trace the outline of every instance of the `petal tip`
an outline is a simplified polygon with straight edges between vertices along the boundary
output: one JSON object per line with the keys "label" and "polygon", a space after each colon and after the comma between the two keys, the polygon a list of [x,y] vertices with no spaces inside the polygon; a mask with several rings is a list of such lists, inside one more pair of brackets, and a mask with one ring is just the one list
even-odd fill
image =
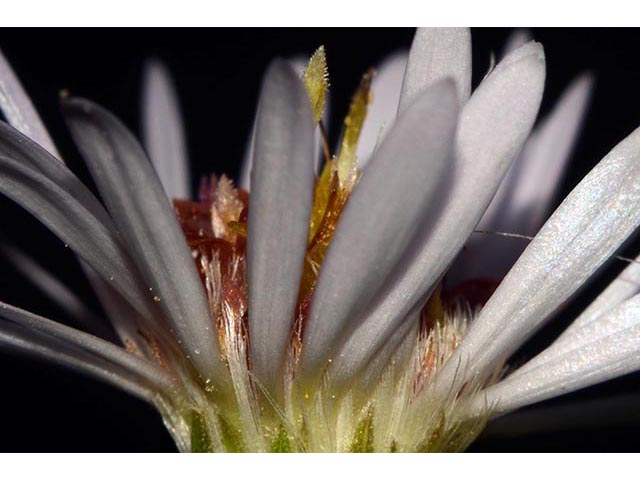
{"label": "petal tip", "polygon": [[545,63],[546,58],[543,45],[539,42],[533,40],[517,48],[508,54],[500,64],[498,64],[498,68],[507,66],[521,60],[533,58]]}

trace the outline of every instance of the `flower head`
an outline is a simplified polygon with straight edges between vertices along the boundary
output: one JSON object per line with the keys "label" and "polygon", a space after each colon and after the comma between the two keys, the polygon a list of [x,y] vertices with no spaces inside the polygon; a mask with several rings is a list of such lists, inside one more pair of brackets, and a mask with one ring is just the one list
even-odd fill
{"label": "flower head", "polygon": [[[543,46],[523,39],[514,41],[476,89],[471,90],[471,41],[468,29],[419,29],[408,56],[393,57],[376,73],[366,72],[352,99],[338,147],[332,155],[322,119],[329,92],[325,53],[321,47],[302,70],[287,60],[274,60],[265,76],[241,188],[225,176],[203,179],[198,200],[192,199],[176,98],[166,71],[154,62],[147,70],[144,104],[146,152],[115,116],[87,99],[63,98],[62,106],[67,124],[99,191],[100,201],[65,165],[8,64],[0,61],[0,106],[8,122],[0,124],[0,191],[27,209],[77,254],[120,340],[110,344],[100,322],[83,313],[90,334],[0,303],[0,342],[93,374],[157,406],[180,450],[202,451],[460,451],[476,438],[490,417],[638,369],[638,266],[633,262],[557,341],[535,358],[510,373],[505,363],[511,354],[591,277],[640,224],[640,134],[637,130],[615,147],[544,223],[545,210],[577,133],[589,94],[591,79],[585,75],[572,84],[549,117],[532,132],[546,79]],[[476,230],[536,235],[523,251],[492,252]],[[43,272],[11,246],[3,248],[22,270],[42,280]],[[551,170],[553,179],[544,186],[537,185]]]}

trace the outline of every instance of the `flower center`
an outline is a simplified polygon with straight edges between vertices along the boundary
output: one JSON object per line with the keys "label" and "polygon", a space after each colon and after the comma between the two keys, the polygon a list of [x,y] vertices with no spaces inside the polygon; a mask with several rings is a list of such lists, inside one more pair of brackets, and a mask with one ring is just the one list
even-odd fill
{"label": "flower center", "polygon": [[414,329],[391,357],[380,378],[366,387],[358,380],[337,392],[322,384],[313,392],[303,390],[296,380],[296,367],[304,346],[304,330],[319,272],[343,211],[360,176],[356,154],[356,147],[371,98],[372,69],[364,75],[352,99],[337,154],[331,155],[322,121],[327,84],[325,52],[321,47],[313,56],[303,76],[315,119],[322,135],[324,166],[316,179],[307,245],[288,357],[284,372],[284,398],[274,400],[252,375],[249,353],[248,303],[246,273],[246,243],[249,196],[247,191],[234,187],[229,178],[212,176],[202,181],[198,201],[174,200],[174,208],[206,289],[222,352],[229,368],[235,405],[221,410],[205,386],[204,400],[195,401],[189,418],[192,449],[300,451],[424,451],[461,449],[473,440],[484,424],[486,417],[468,420],[464,415],[464,401],[483,384],[466,385],[463,392],[451,392],[446,399],[436,397],[430,387],[436,374],[458,345],[473,314],[470,309],[459,306],[452,309],[443,303],[442,287],[438,286],[421,312],[419,328]]}

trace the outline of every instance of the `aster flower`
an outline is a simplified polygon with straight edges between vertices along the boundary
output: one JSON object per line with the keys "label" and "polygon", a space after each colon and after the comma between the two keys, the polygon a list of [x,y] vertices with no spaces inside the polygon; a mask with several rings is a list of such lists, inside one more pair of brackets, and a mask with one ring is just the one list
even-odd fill
{"label": "aster flower", "polygon": [[[0,302],[0,343],[92,374],[156,406],[181,451],[458,451],[472,443],[490,417],[639,369],[638,266],[633,262],[550,347],[518,369],[509,372],[504,362],[572,296],[640,224],[640,131],[619,143],[577,186],[545,223],[543,215],[579,128],[589,94],[590,77],[579,77],[533,134],[546,76],[542,45],[517,36],[477,88],[471,93],[471,39],[468,29],[419,29],[408,56],[395,56],[382,65],[377,76],[367,71],[354,95],[335,156],[326,142],[323,121],[328,85],[323,48],[318,50],[300,75],[295,62],[275,60],[266,72],[249,149],[248,182],[237,188],[225,175],[204,180],[197,201],[190,200],[190,184],[176,98],[165,70],[155,63],[148,68],[144,101],[146,152],[114,115],[86,99],[62,98],[66,122],[99,190],[99,199],[68,169],[7,62],[0,61],[0,106],[8,123],[0,123],[0,191],[35,216],[77,254],[118,338],[66,288],[10,245],[2,250],[23,272],[82,320],[85,332]],[[471,236],[476,229],[536,235],[522,252],[511,250],[498,260],[481,236]],[[468,294],[481,278],[488,296],[477,302]],[[549,188],[537,188],[537,181],[554,168]],[[485,280],[504,277],[497,287]],[[316,172],[319,151],[324,165]]]}

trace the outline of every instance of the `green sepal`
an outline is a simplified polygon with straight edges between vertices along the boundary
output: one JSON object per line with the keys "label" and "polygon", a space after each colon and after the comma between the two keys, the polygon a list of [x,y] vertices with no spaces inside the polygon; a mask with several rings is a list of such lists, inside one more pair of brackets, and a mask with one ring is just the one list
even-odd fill
{"label": "green sepal", "polygon": [[218,421],[219,431],[222,443],[227,453],[241,453],[246,451],[241,434],[223,415],[219,414],[218,417]]}
{"label": "green sepal", "polygon": [[367,410],[363,418],[359,422],[356,428],[353,440],[349,450],[353,453],[373,453],[374,428],[373,423],[373,408],[371,405]]}
{"label": "green sepal", "polygon": [[287,433],[285,429],[280,425],[278,429],[278,434],[273,440],[271,444],[270,451],[272,453],[292,453],[290,441]]}
{"label": "green sepal", "polygon": [[194,410],[191,414],[191,452],[196,453],[209,453],[213,451],[211,440],[207,428],[206,422],[203,416],[198,412]]}

